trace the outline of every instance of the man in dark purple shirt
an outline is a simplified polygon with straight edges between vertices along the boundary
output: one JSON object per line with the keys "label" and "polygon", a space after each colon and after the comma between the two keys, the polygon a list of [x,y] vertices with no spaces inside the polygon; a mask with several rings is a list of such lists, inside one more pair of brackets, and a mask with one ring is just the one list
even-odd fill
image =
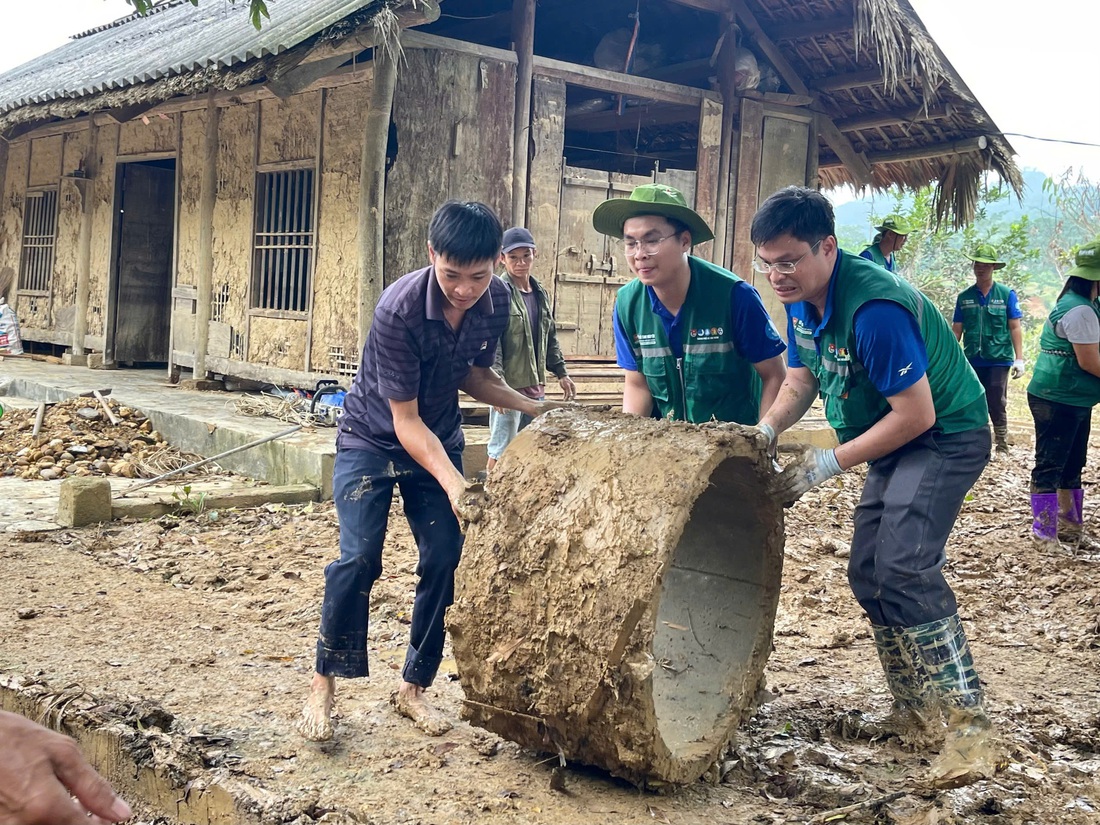
{"label": "man in dark purple shirt", "polygon": [[438,209],[429,226],[429,267],[405,275],[384,291],[375,310],[358,373],[346,397],[337,440],[332,490],[340,526],[340,558],[327,566],[315,673],[301,721],[301,733],[315,742],[331,738],[336,678],[367,677],[367,633],[370,590],[381,573],[383,548],[394,485],[400,486],[403,505],[419,550],[418,581],[402,683],[391,701],[424,732],[440,736],[452,723],[425,701],[424,690],[432,683],[442,659],[445,610],[453,602],[454,576],[463,543],[456,507],[467,486],[461,463],[463,439],[457,393],[460,389],[481,402],[535,416],[562,403],[537,401],[512,390],[492,369],[497,342],[509,319],[509,297],[505,285],[492,275],[502,242],[502,224],[490,208],[477,202],[449,201]]}

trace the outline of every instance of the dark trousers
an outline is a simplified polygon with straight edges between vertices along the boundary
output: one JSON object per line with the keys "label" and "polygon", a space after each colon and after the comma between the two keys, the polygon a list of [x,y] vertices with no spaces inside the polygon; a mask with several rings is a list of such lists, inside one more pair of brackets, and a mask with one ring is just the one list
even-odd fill
{"label": "dark trousers", "polygon": [[[394,485],[400,488],[405,512],[419,551],[418,575],[407,655],[402,675],[405,681],[425,687],[430,686],[442,660],[445,612],[454,600],[454,572],[459,562],[463,538],[446,493],[432,475],[410,458],[395,459],[363,450],[339,450],[335,459],[333,493],[339,524],[340,558],[325,567],[325,588],[316,661],[316,673],[341,677],[368,676],[367,637],[370,591],[382,572],[382,554]],[[461,455],[453,452],[449,458],[461,471]]]}
{"label": "dark trousers", "polygon": [[944,548],[964,498],[990,459],[991,438],[987,427],[949,435],[937,434],[929,431],[872,464],[854,518],[855,525],[848,574],[852,591],[874,625],[912,627],[952,616],[957,610],[956,598],[941,572],[946,559]]}
{"label": "dark trousers", "polygon": [[1079,407],[1046,400],[1028,393],[1028,401],[1034,421],[1035,431],[1035,464],[1031,478],[1031,493],[1052,493],[1059,489],[1071,490],[1081,488],[1081,475],[1086,462],[1091,425],[1092,407]]}
{"label": "dark trousers", "polygon": [[990,418],[993,425],[1002,427],[1007,426],[1007,394],[1009,379],[1010,367],[1002,366],[986,366],[973,368],[986,392],[987,405]]}

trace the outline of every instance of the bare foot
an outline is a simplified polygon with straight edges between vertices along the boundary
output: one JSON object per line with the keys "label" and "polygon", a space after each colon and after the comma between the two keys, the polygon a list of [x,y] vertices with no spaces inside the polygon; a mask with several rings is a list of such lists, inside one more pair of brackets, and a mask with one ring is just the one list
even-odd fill
{"label": "bare foot", "polygon": [[400,714],[413,721],[416,727],[430,736],[440,736],[450,731],[453,727],[452,723],[439,711],[429,704],[424,697],[424,687],[406,682],[402,682],[401,687],[391,695],[391,703]]}
{"label": "bare foot", "polygon": [[308,740],[320,742],[333,739],[334,731],[331,717],[335,701],[335,681],[334,677],[315,674],[311,686],[310,694],[303,708],[298,727],[301,734]]}

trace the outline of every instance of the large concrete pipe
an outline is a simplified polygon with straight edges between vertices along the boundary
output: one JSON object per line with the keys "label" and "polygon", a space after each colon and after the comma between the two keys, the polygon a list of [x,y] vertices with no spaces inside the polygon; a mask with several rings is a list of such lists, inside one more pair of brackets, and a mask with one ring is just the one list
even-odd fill
{"label": "large concrete pipe", "polygon": [[770,647],[782,571],[783,511],[764,491],[771,468],[761,437],[738,425],[692,425],[590,411],[556,411],[539,418],[513,441],[491,475],[484,515],[468,532],[449,621],[458,670],[467,698],[463,714],[472,722],[530,748],[600,767],[639,784],[694,782],[706,771],[751,707]]}

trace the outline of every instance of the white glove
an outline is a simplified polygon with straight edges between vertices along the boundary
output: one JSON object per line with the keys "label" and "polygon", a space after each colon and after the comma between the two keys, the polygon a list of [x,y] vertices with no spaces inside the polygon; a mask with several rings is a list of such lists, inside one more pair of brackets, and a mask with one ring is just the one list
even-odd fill
{"label": "white glove", "polygon": [[1024,359],[1015,359],[1011,368],[1011,379],[1018,379],[1024,375],[1026,363]]}
{"label": "white glove", "polygon": [[773,427],[764,423],[756,425],[755,429],[763,435],[767,440],[766,452],[768,456],[775,460],[777,452],[777,434]]}
{"label": "white glove", "polygon": [[807,447],[796,460],[788,464],[777,477],[773,479],[770,492],[784,504],[790,504],[796,501],[807,491],[841,472],[834,450]]}

